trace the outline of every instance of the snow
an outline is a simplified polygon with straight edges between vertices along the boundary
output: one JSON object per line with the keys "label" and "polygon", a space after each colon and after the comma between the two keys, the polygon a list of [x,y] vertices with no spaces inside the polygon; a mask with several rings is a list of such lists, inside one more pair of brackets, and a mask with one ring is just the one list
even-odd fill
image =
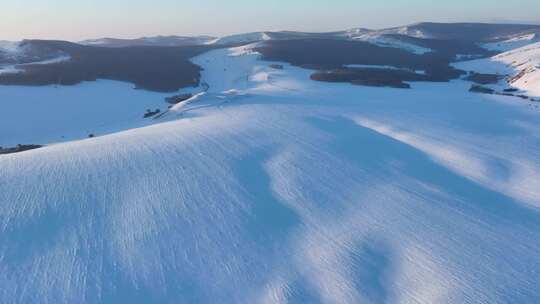
{"label": "snow", "polygon": [[378,36],[395,34],[424,39],[431,37],[425,33],[421,30],[414,28],[417,24],[412,24],[408,26],[397,27],[377,30],[374,30],[362,28],[354,28],[347,31],[346,30],[346,34],[351,38],[364,35]]}
{"label": "snow", "polygon": [[[170,112],[163,123],[127,130],[89,140],[71,141],[21,153],[0,156],[0,287],[0,303],[433,303],[540,303],[540,212],[539,177],[540,113],[508,97],[468,93],[469,83],[460,80],[447,83],[415,83],[412,90],[366,87],[310,81],[310,71],[284,64],[284,70],[273,69],[250,49],[254,46],[215,50],[192,59],[203,66],[202,76],[209,89],[197,95],[196,99]],[[101,106],[120,101],[123,110],[131,109],[118,84],[107,82],[71,87],[75,95],[103,94],[92,99]],[[33,113],[0,128],[16,130],[45,110],[19,106]],[[12,88],[14,92],[26,96],[26,89]],[[39,95],[39,100],[53,100],[52,95]],[[112,86],[107,90],[97,88],[104,84]],[[10,90],[0,86],[0,95]],[[77,98],[60,99],[76,102]]]}
{"label": "snow", "polygon": [[[428,53],[433,51],[428,48],[423,47],[394,38],[384,35],[391,33],[381,32],[364,32],[360,31],[357,35],[354,31],[349,33],[350,39],[363,41],[371,43],[379,46],[386,47],[390,47],[402,49],[415,54],[423,54]],[[408,35],[414,37],[414,35]]]}
{"label": "snow", "polygon": [[488,43],[482,45],[482,47],[486,48],[487,50],[494,51],[506,52],[515,49],[523,47],[536,42],[540,42],[539,34],[532,34],[520,35],[503,41]]}
{"label": "snow", "polygon": [[194,44],[196,45],[201,44],[206,44],[210,41],[216,39],[209,36],[190,36],[186,37],[182,36],[154,36],[152,37],[143,37],[135,39],[106,38],[102,38],[85,40],[79,42],[80,44],[94,46],[117,46],[136,45],[140,44],[147,45],[161,45],[168,46]]}
{"label": "snow", "polygon": [[[15,60],[19,57],[24,53],[24,47],[21,47],[19,42],[7,41],[0,41],[0,55],[3,55],[3,57],[11,60]],[[0,64],[0,68],[2,67]]]}
{"label": "snow", "polygon": [[243,43],[247,44],[255,42],[262,41],[270,40],[272,38],[265,32],[252,32],[254,33],[239,34],[227,36],[215,39],[208,42],[206,44],[224,45],[231,44],[239,44]]}
{"label": "snow", "polygon": [[44,60],[32,62],[21,64],[16,65],[16,67],[22,67],[30,65],[44,65],[60,63],[65,62],[71,60],[71,57],[66,55],[62,55],[64,56],[57,56],[59,57]]}
{"label": "snow", "polygon": [[359,28],[348,30],[345,35],[350,39],[364,41],[384,47],[390,47],[402,49],[415,54],[425,54],[433,51],[430,49],[394,38],[387,35],[402,35],[415,38],[428,38],[428,36],[420,30],[412,29],[408,26],[402,27],[392,28],[380,30],[372,30]]}
{"label": "snow", "polygon": [[0,104],[2,108],[0,112],[0,146],[8,147],[20,144],[46,144],[84,138],[90,134],[101,135],[111,133],[125,129],[148,124],[150,120],[142,118],[146,109],[167,108],[164,98],[170,95],[133,89],[132,85],[120,82],[100,80],[96,82],[87,82],[73,86],[53,86],[35,87],[13,86],[0,86]]}
{"label": "snow", "polygon": [[531,96],[540,96],[540,41],[506,52],[497,55],[491,58],[463,62],[455,64],[460,69],[482,73],[498,74],[503,75],[508,75],[508,85],[521,90]]}
{"label": "snow", "polygon": [[8,74],[17,73],[21,72],[21,70],[16,68],[16,66],[12,65],[8,65],[6,66],[0,66],[0,75],[4,74]]}
{"label": "snow", "polygon": [[413,72],[414,73],[423,74],[427,73],[423,70],[411,70],[406,68],[402,68],[393,66],[383,65],[376,65],[356,64],[348,64],[350,65],[345,65],[345,67],[350,68],[361,68],[380,69],[400,70],[401,70]]}
{"label": "snow", "polygon": [[86,45],[90,45],[99,46],[104,45],[110,42],[108,38],[100,38],[98,39],[93,39],[81,41],[81,44]]}
{"label": "snow", "polygon": [[5,41],[0,40],[0,51],[6,52],[7,53],[11,53],[16,52],[19,48],[19,42]]}
{"label": "snow", "polygon": [[19,73],[24,72],[24,68],[20,68],[25,66],[32,65],[43,65],[59,63],[71,60],[71,56],[58,56],[60,57],[50,59],[33,62],[21,64],[11,65],[3,65],[5,66],[0,65],[0,75],[5,74]]}

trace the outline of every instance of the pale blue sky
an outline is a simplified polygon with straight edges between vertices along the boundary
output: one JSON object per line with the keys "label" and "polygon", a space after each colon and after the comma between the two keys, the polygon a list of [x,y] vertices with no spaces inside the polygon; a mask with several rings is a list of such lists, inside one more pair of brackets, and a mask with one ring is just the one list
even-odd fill
{"label": "pale blue sky", "polygon": [[18,40],[24,38],[40,38],[77,40],[102,37],[136,37],[148,35],[196,35],[200,34],[219,35],[251,31],[272,30],[327,31],[359,27],[381,28],[423,21],[463,21],[540,23],[540,0],[513,0],[507,1],[481,0],[323,0],[178,0],[30,0],[19,1],[11,0],[0,3],[0,40]]}

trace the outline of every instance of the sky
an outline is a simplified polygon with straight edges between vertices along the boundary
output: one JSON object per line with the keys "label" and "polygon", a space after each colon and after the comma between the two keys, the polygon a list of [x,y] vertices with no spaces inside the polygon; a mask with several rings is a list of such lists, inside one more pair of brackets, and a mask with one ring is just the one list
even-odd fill
{"label": "sky", "polygon": [[537,0],[517,0],[505,1],[483,0],[304,0],[28,0],[20,1],[6,0],[0,2],[0,40],[43,39],[59,39],[75,41],[86,39],[106,37],[129,38],[158,35],[210,35],[219,36],[244,32],[274,30],[323,31],[341,30],[356,27],[381,28],[408,24],[424,21],[451,22],[464,21],[472,22],[533,23],[540,23],[540,5]]}

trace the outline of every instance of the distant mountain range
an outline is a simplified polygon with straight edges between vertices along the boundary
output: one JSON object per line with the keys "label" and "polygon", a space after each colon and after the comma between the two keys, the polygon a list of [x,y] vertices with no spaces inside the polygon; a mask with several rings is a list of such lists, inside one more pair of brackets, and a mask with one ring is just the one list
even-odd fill
{"label": "distant mountain range", "polygon": [[425,22],[410,25],[377,30],[362,28],[356,28],[342,31],[323,33],[311,33],[290,31],[270,32],[272,31],[245,33],[221,37],[203,36],[166,36],[144,37],[136,39],[128,39],[106,38],[80,41],[79,44],[108,47],[145,46],[180,46],[193,45],[216,44],[220,45],[280,39],[298,39],[303,38],[368,39],[372,37],[379,37],[385,35],[402,35],[417,38],[451,40],[461,40],[485,43],[506,40],[516,36],[533,33],[540,34],[540,25],[506,24],[460,23],[437,23]]}
{"label": "distant mountain range", "polygon": [[[183,87],[199,85],[199,68],[190,62],[190,58],[213,49],[240,46],[257,42],[265,42],[258,50],[267,59],[283,61],[323,72],[316,78],[334,81],[352,81],[369,78],[384,72],[383,78],[388,79],[390,71],[365,72],[356,70],[353,74],[346,66],[372,65],[395,66],[412,70],[420,70],[429,73],[422,75],[406,75],[394,71],[391,78],[401,86],[402,80],[445,81],[458,77],[461,73],[451,67],[450,63],[461,60],[489,57],[539,41],[540,25],[461,23],[419,23],[406,26],[376,30],[360,28],[324,33],[315,33],[288,31],[272,32],[253,32],[222,37],[200,36],[162,36],[127,39],[106,38],[82,41],[77,43],[63,41],[27,40],[20,42],[0,41],[0,84],[37,85],[59,84],[70,85],[98,79],[110,79],[130,82],[141,88],[158,91],[175,91]],[[329,78],[328,69],[345,69]]]}

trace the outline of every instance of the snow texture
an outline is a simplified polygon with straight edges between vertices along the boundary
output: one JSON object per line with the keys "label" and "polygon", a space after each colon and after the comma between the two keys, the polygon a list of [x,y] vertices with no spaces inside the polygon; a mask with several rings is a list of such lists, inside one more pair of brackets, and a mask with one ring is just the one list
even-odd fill
{"label": "snow texture", "polygon": [[522,90],[528,95],[540,97],[540,42],[536,42],[497,55],[491,58],[463,62],[456,64],[458,68],[469,71],[473,71],[481,73],[488,73],[493,74],[508,75],[507,82],[509,86]]}
{"label": "snow texture", "polygon": [[487,50],[505,52],[525,46],[536,42],[540,42],[540,37],[536,34],[532,34],[520,35],[503,41],[487,43],[481,46],[487,49]]}
{"label": "snow texture", "polygon": [[[127,130],[92,139],[66,142],[27,152],[0,156],[0,303],[472,303],[540,303],[540,154],[540,114],[509,97],[468,93],[469,82],[415,83],[412,90],[364,87],[310,81],[310,71],[284,64],[284,70],[273,69],[248,47],[215,50],[193,59],[204,68],[202,81],[209,86],[188,103],[171,109],[159,124]],[[0,87],[0,102],[13,95],[8,107],[28,110],[6,125],[2,112],[0,139],[19,137],[5,130],[22,133],[40,114],[62,119],[63,112],[44,111],[45,105],[74,103],[88,110],[121,104],[112,117],[132,110],[128,96],[137,94],[116,83],[102,82],[67,88],[40,88],[35,101],[26,98],[34,93],[29,89]],[[80,117],[74,116],[74,129],[84,128]],[[78,98],[89,94],[101,94],[85,102]],[[101,120],[101,115],[88,115],[88,120]]]}

